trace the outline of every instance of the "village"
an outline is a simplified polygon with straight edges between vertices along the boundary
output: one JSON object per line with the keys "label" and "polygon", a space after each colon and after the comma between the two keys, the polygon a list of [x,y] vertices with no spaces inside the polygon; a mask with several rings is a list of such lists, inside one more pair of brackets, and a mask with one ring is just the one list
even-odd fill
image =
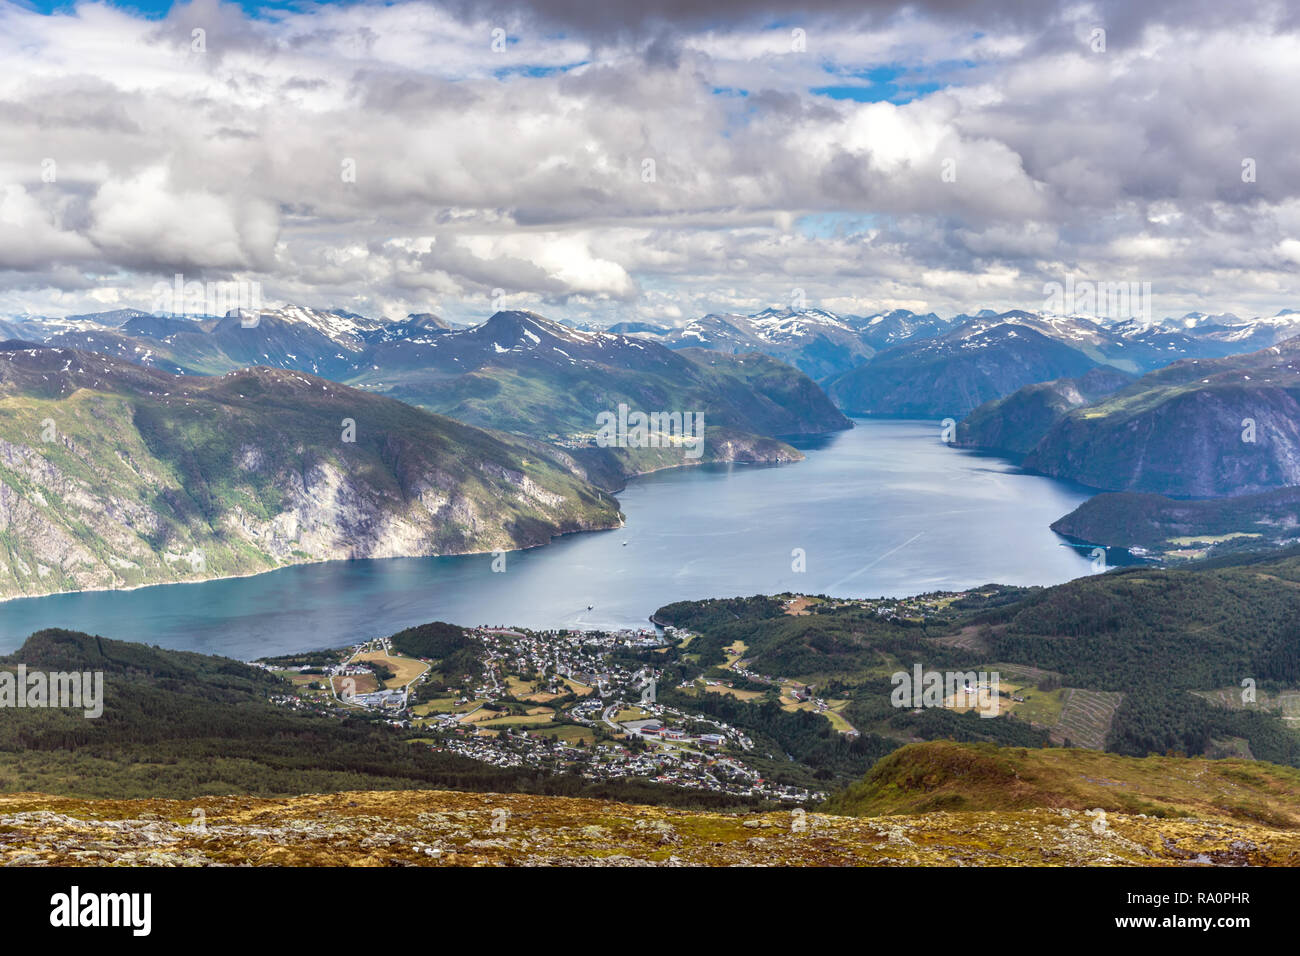
{"label": "village", "polygon": [[691,636],[671,629],[626,629],[614,631],[531,630],[494,625],[465,630],[477,652],[476,670],[459,678],[438,670],[439,661],[406,656],[387,637],[365,641],[340,651],[332,663],[257,663],[290,680],[296,693],[271,696],[279,705],[341,717],[349,713],[383,721],[410,735],[411,743],[501,767],[527,767],[547,772],[576,774],[590,780],[640,779],[680,787],[799,803],[823,799],[823,793],[767,781],[744,761],[754,742],[743,731],[709,716],[656,702],[656,685],[663,672],[641,659]]}

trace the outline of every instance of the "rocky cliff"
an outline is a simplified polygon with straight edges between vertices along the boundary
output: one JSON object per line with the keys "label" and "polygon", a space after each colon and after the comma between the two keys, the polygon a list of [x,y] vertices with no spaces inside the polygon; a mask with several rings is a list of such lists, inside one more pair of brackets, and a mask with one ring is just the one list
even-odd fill
{"label": "rocky cliff", "polygon": [[122,587],[248,573],[304,561],[460,553],[536,546],[561,533],[619,525],[617,501],[519,440],[493,434],[300,372],[259,368],[208,378],[176,376],[92,353],[12,345],[0,351],[0,596],[36,595],[64,590]]}
{"label": "rocky cliff", "polygon": [[1028,385],[1005,397],[984,403],[958,424],[955,444],[964,447],[975,447],[1021,456],[1031,451],[1048,431],[1071,409],[1093,403],[1133,382],[1133,376],[1109,366],[1098,366],[1082,376]]}

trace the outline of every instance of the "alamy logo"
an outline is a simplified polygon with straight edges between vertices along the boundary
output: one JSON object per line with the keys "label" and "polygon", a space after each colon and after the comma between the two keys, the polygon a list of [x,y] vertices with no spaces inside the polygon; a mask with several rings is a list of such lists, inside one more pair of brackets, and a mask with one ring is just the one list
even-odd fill
{"label": "alamy logo", "polygon": [[28,671],[26,665],[20,663],[15,672],[0,670],[0,708],[71,708],[82,709],[86,718],[97,718],[103,714],[103,672],[58,672]]}
{"label": "alamy logo", "polygon": [[943,707],[954,709],[972,708],[982,717],[997,717],[999,710],[1000,672],[954,672],[924,671],[919,663],[914,665],[913,672],[899,671],[890,676],[894,688],[891,695],[891,704],[897,708],[920,708]]}
{"label": "alamy logo", "polygon": [[1045,311],[1064,315],[1085,314],[1103,318],[1120,319],[1136,318],[1149,325],[1152,320],[1152,282],[1110,281],[1076,281],[1073,275],[1067,275],[1064,284],[1052,281],[1043,285]]}
{"label": "alamy logo", "polygon": [[599,447],[648,448],[683,446],[685,458],[698,459],[703,453],[704,431],[704,417],[702,412],[654,412],[630,411],[628,404],[620,403],[617,411],[603,411],[596,415],[596,442]]}
{"label": "alamy logo", "polygon": [[232,312],[239,313],[242,327],[256,327],[262,305],[260,282],[251,281],[201,282],[196,280],[186,281],[183,274],[176,273],[172,283],[158,282],[153,287],[153,309],[154,314],[224,316]]}
{"label": "alamy logo", "polygon": [[50,899],[51,906],[50,921],[51,926],[62,928],[93,927],[130,927],[136,937],[147,936],[151,933],[151,893],[82,893],[77,885],[73,885],[68,893],[56,893]]}

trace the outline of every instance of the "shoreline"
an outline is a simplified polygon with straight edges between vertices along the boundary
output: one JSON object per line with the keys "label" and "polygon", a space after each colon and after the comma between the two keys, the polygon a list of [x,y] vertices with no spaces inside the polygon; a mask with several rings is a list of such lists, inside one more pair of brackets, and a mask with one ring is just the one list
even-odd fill
{"label": "shoreline", "polygon": [[[258,570],[200,578],[157,582],[119,587],[86,588],[54,591],[41,594],[0,597],[0,607],[11,602],[27,600],[40,600],[62,596],[119,592],[126,593],[150,588],[183,585],[197,585],[260,576],[294,568],[333,563],[341,564],[354,561],[409,560],[427,558],[452,558],[491,554],[500,549],[422,554],[393,555],[381,557],[360,557],[324,558],[289,562],[279,566]],[[625,519],[608,526],[577,529],[551,535],[548,541],[511,549],[503,553],[509,554],[546,547],[557,539],[572,535],[616,530],[625,526]]]}
{"label": "shoreline", "polygon": [[[378,638],[400,628],[434,620],[444,620],[467,626],[481,625],[501,615],[495,610],[497,597],[476,600],[478,586],[473,580],[480,561],[460,561],[455,558],[479,555],[486,571],[488,557],[485,549],[457,555],[438,555],[449,559],[446,564],[430,563],[425,556],[406,557],[401,565],[371,563],[385,559],[345,558],[298,562],[265,571],[257,570],[186,582],[159,582],[130,587],[131,591],[161,583],[196,583],[233,578],[249,578],[298,567],[304,570],[262,582],[238,582],[204,592],[159,591],[150,596],[96,597],[92,591],[60,592],[29,597],[54,597],[60,594],[88,593],[92,596],[79,600],[8,605],[10,614],[6,629],[6,642],[17,648],[26,636],[45,627],[62,627],[170,647],[184,647],[200,652],[250,659],[267,654],[294,652],[334,647],[358,635]],[[533,571],[535,581],[550,581],[555,587],[531,593],[528,602],[515,602],[510,591],[500,592],[490,582],[482,595],[499,595],[504,604],[523,612],[509,620],[534,628],[614,629],[663,626],[654,614],[660,606],[673,601],[746,594],[754,591],[752,580],[745,584],[745,559],[733,560],[726,588],[700,588],[701,582],[680,588],[660,574],[657,562],[671,564],[672,548],[664,555],[648,555],[650,574],[636,580],[645,584],[644,590],[593,601],[602,596],[593,590],[605,557],[621,567],[630,559],[633,563],[626,568],[633,572],[644,563],[638,558],[620,558],[619,539],[602,536],[575,537],[576,529],[518,550],[519,560],[534,563],[544,570],[554,564],[541,556],[553,553],[538,550],[543,542],[556,545],[560,571]],[[675,495],[684,494],[701,482],[706,486],[743,480],[760,501],[768,468],[738,469],[727,467],[692,471],[679,467],[662,469],[665,478],[642,483],[628,482],[626,490],[620,493],[621,526],[640,530],[641,505],[645,499],[656,503],[655,508],[674,508]],[[829,462],[830,473],[839,474],[842,467],[837,458],[852,463],[872,447],[872,435],[844,446],[838,439],[847,432],[836,432],[828,442],[809,444],[799,449],[806,464],[821,475],[821,461]],[[1081,561],[1047,555],[1048,559],[1061,565],[1061,574],[1044,579],[1032,574],[1025,581],[1015,578],[1012,583],[1049,585],[1076,578],[1086,572]],[[346,585],[354,580],[367,595],[373,592],[384,613],[373,614],[349,598]],[[798,477],[803,471],[785,472],[770,469],[771,479],[779,488],[796,489],[806,480]],[[241,604],[244,595],[256,601],[256,606],[282,623],[264,628]],[[904,596],[916,593],[915,581],[894,581],[888,588],[871,590],[869,594]],[[896,431],[897,422],[880,423],[880,438],[888,440],[903,436],[908,440],[921,437],[911,428]],[[571,582],[565,575],[566,553],[586,561],[584,576]],[[314,624],[308,627],[296,622],[292,613],[295,608],[308,614]],[[807,586],[796,587],[783,579],[780,586],[766,589],[771,593],[783,590],[809,591]],[[587,531],[620,530],[620,538],[632,537],[612,520],[608,527],[582,529]],[[308,596],[321,583],[329,587],[330,595],[321,594],[319,601]],[[1051,552],[1078,551],[1060,547],[1061,536],[1049,535],[1053,542]],[[854,589],[835,588],[834,592],[849,597],[865,597]],[[1057,484],[1050,478],[1023,476],[1020,480]],[[935,468],[950,459],[938,448]],[[592,603],[602,606],[593,614],[582,610]],[[971,462],[958,463],[957,471],[970,471]],[[778,464],[774,462],[739,461],[734,464]],[[654,586],[666,579],[670,593]],[[1053,517],[1069,507],[1064,502],[1059,510],[1050,510]],[[595,575],[591,588],[586,584],[588,571]],[[645,489],[652,489],[650,500],[640,497]],[[972,585],[959,573],[960,587]],[[680,491],[666,486],[686,482]],[[99,593],[125,589],[98,588]],[[1000,581],[1013,579],[996,575],[992,578]],[[592,555],[601,556],[594,565],[590,560]],[[323,607],[331,612],[323,617],[320,612]],[[705,462],[730,466],[732,462]],[[451,591],[443,586],[458,582]],[[28,600],[26,596],[9,600]],[[966,458],[961,453],[952,459]],[[532,558],[522,556],[531,551]],[[715,500],[701,497],[702,502]]]}
{"label": "shoreline", "polygon": [[[122,592],[126,593],[150,588],[180,585],[195,585],[253,577],[304,566],[355,561],[404,560],[426,558],[450,558],[489,554],[499,549],[420,554],[393,555],[382,557],[355,557],[323,558],[288,562],[275,567],[199,578],[152,582],[119,587],[102,587],[55,590],[43,593],[0,596],[0,608],[17,601],[36,600],[65,596]],[[628,482],[653,474],[708,465],[752,464],[774,466],[793,464],[806,460],[807,456],[795,448],[800,457],[791,461],[778,460],[734,459],[684,462],[627,475],[620,489],[605,492],[617,500],[617,495],[626,490]],[[564,531],[551,535],[547,541],[507,550],[507,554],[544,548],[558,539],[573,535],[615,530],[626,526],[620,504],[620,520],[617,524]],[[836,431],[818,434],[836,434]]]}

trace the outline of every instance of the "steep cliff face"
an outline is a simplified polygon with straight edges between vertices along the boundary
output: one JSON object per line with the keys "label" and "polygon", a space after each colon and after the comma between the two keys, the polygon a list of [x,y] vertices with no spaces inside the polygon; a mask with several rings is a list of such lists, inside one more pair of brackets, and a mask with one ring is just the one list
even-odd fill
{"label": "steep cliff face", "polygon": [[1008,396],[981,405],[957,426],[956,442],[959,446],[983,448],[1022,456],[1032,450],[1053,425],[1071,409],[1089,404],[1134,382],[1133,376],[1108,366],[1098,366],[1082,376],[1025,386]]}
{"label": "steep cliff face", "polygon": [[1071,412],[1054,426],[1024,461],[1025,467],[1106,490],[1141,491],[1184,497],[1212,497],[1249,494],[1300,483],[1300,380],[1227,381],[1214,379],[1187,386],[1163,387],[1134,393],[1128,390],[1109,400]]}
{"label": "steep cliff face", "polygon": [[1217,359],[1183,360],[1148,374],[1133,384],[1089,405],[1073,409],[1054,425],[1024,461],[1025,466],[1050,475],[1069,478],[1103,490],[1148,492],[1179,497],[1215,497],[1245,495],[1300,484],[1300,337],[1257,352]]}
{"label": "steep cliff face", "polygon": [[0,352],[0,597],[159,583],[247,573],[304,561],[461,553],[539,545],[564,532],[617,526],[622,520],[614,499],[525,444],[299,372],[256,368],[216,378],[181,377],[70,349],[14,347]]}

